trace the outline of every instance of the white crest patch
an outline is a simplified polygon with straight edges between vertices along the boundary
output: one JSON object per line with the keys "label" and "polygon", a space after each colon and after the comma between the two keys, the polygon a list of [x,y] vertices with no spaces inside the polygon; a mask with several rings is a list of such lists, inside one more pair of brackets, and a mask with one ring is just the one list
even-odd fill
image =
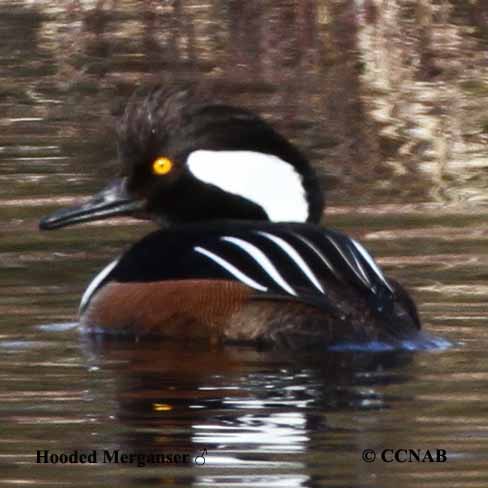
{"label": "white crest patch", "polygon": [[81,312],[86,306],[94,293],[100,284],[108,275],[115,267],[118,263],[119,259],[116,259],[110,263],[101,271],[100,271],[90,283],[87,288],[83,294],[79,308]]}
{"label": "white crest patch", "polygon": [[222,151],[198,150],[191,153],[187,160],[188,168],[194,176],[203,182],[214,185],[227,192],[241,196],[260,206],[266,213],[271,221],[288,221],[305,222],[309,215],[309,208],[301,175],[295,169],[291,164],[273,155],[251,151]]}

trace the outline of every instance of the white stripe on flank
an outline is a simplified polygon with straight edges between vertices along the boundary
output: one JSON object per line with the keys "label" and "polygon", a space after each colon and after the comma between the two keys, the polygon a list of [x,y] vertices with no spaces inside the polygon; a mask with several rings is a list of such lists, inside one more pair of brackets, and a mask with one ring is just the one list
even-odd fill
{"label": "white stripe on flank", "polygon": [[242,197],[260,206],[266,213],[271,221],[290,221],[305,222],[309,215],[309,207],[301,176],[291,164],[274,155],[251,151],[224,151],[196,150],[188,155],[187,164],[190,172],[201,181],[214,185],[225,191]]}
{"label": "white stripe on flank", "polygon": [[394,291],[386,279],[384,275],[377,265],[373,258],[371,256],[366,250],[363,246],[353,239],[350,239],[358,251],[366,261],[376,274],[380,280],[384,283],[391,292],[394,293]]}
{"label": "white stripe on flank", "polygon": [[284,279],[266,255],[258,248],[252,244],[240,238],[223,236],[221,240],[232,243],[243,250],[253,258],[272,279],[274,281],[288,293],[294,296],[298,296],[293,289]]}
{"label": "white stripe on flank", "polygon": [[311,249],[314,251],[314,252],[321,260],[332,273],[338,278],[339,278],[337,271],[336,271],[331,263],[313,243],[304,237],[298,234],[293,234],[297,237]]}
{"label": "white stripe on flank", "polygon": [[329,241],[337,250],[349,266],[349,267],[354,273],[357,277],[366,287],[370,288],[370,284],[369,280],[365,280],[361,273],[356,270],[355,263],[351,262],[351,261],[341,248],[335,241],[331,236],[324,234],[324,237],[329,240]]}
{"label": "white stripe on flank", "polygon": [[194,247],[194,251],[204,255],[209,258],[228,271],[232,275],[236,278],[241,282],[253,288],[265,292],[269,290],[262,285],[258,283],[248,276],[242,272],[230,263],[217,255],[206,249],[199,246]]}
{"label": "white stripe on flank", "polygon": [[80,311],[86,306],[92,297],[92,295],[96,290],[100,284],[108,275],[115,267],[118,264],[119,260],[118,258],[107,265],[102,271],[98,273],[95,277],[90,283],[83,294],[79,307]]}
{"label": "white stripe on flank", "polygon": [[352,255],[357,266],[357,267],[364,278],[367,282],[371,284],[371,281],[365,270],[363,266],[357,257],[356,252],[354,248],[351,249],[353,250],[350,249]]}
{"label": "white stripe on flank", "polygon": [[325,293],[320,283],[315,275],[307,264],[304,260],[292,246],[282,238],[263,231],[257,231],[256,233],[261,235],[267,238],[273,242],[287,254],[291,259],[300,269],[303,273],[322,294],[326,294]]}

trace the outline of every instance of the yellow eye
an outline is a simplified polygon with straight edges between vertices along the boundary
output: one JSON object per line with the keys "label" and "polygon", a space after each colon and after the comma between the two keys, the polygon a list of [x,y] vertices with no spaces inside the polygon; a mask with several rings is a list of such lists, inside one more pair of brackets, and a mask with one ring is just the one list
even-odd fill
{"label": "yellow eye", "polygon": [[164,175],[170,172],[173,166],[173,162],[169,159],[165,157],[159,157],[153,162],[152,169],[154,174],[159,175]]}

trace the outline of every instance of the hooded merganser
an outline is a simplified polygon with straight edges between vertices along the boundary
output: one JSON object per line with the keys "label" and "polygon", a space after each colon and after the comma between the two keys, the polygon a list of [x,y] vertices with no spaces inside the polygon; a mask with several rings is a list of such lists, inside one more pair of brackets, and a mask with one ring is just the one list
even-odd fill
{"label": "hooded merganser", "polygon": [[249,341],[291,346],[332,345],[343,342],[383,341],[388,343],[414,338],[421,328],[414,301],[397,282],[385,277],[371,256],[357,241],[339,232],[318,227],[324,200],[314,171],[301,153],[261,118],[246,110],[206,100],[189,87],[158,87],[141,96],[138,92],[130,99],[118,126],[118,146],[122,169],[122,176],[82,206],[58,211],[42,220],[39,228],[49,229],[121,215],[151,218],[161,225],[161,229],[148,235],[100,272],[87,288],[81,300],[80,323],[87,331],[131,335],[136,337],[157,335],[178,338],[206,338],[212,341]]}

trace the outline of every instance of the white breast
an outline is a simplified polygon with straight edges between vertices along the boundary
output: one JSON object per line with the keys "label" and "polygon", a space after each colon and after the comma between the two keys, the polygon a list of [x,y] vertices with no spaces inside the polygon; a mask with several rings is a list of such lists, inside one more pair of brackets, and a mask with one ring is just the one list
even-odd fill
{"label": "white breast", "polygon": [[260,206],[266,213],[271,221],[286,221],[305,222],[309,215],[309,207],[301,175],[295,169],[292,165],[274,155],[250,151],[222,151],[198,150],[191,153],[188,158],[187,164],[192,174],[201,181],[214,185],[227,192],[241,196]]}
{"label": "white breast", "polygon": [[99,272],[91,282],[85,291],[82,297],[80,305],[80,312],[86,307],[92,296],[102,282],[116,266],[119,260],[117,259],[107,265],[103,270]]}

